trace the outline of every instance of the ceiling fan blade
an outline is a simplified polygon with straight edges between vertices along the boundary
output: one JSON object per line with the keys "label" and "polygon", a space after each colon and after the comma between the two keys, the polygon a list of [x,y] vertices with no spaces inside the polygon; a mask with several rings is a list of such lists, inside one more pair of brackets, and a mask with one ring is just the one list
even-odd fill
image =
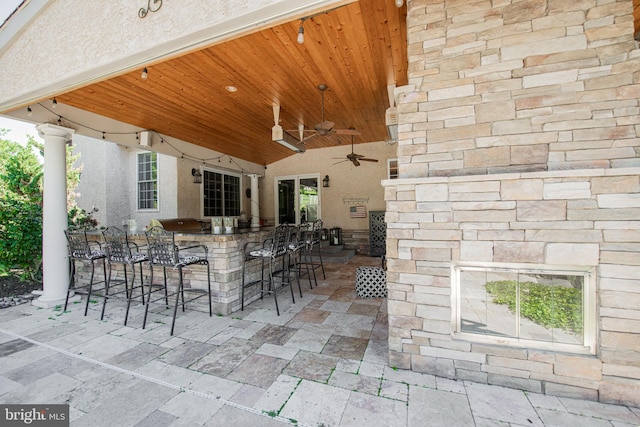
{"label": "ceiling fan blade", "polygon": [[363,161],[374,162],[378,162],[378,160],[377,159],[363,158],[358,158],[358,160]]}
{"label": "ceiling fan blade", "polygon": [[336,165],[340,163],[342,163],[348,161],[348,159],[344,159],[338,162],[333,163],[332,165]]}
{"label": "ceiling fan blade", "polygon": [[356,135],[358,136],[362,134],[358,131],[354,129],[336,129],[335,132],[336,134],[341,135]]}
{"label": "ceiling fan blade", "polygon": [[352,159],[352,163],[357,167],[358,166],[360,166],[360,164],[358,160],[359,159],[354,159],[356,158]]}

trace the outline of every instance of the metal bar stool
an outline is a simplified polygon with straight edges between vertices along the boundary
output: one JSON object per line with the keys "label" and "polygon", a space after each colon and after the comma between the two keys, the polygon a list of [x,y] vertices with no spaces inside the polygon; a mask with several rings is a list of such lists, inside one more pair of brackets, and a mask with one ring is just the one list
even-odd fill
{"label": "metal bar stool", "polygon": [[[303,263],[310,268],[313,274],[315,284],[317,287],[317,279],[315,270],[319,268],[322,270],[323,277],[326,281],[326,278],[322,256],[322,248],[321,237],[323,226],[323,221],[319,219],[314,221],[310,231],[307,234],[306,244],[303,250],[304,259]],[[315,257],[317,247],[317,261]]]}
{"label": "metal bar stool", "polygon": [[[302,223],[291,230],[288,248],[289,269],[293,267],[293,270],[297,280],[300,293],[300,297],[302,297],[299,278],[305,273],[309,281],[310,288],[313,288],[313,284],[311,278],[311,271],[309,267],[308,252],[304,250],[309,238],[309,233],[310,223]],[[303,265],[306,271],[302,271]]]}
{"label": "metal bar stool", "polygon": [[[273,294],[277,313],[279,316],[279,308],[277,298],[277,289],[275,281],[279,279],[282,286],[289,285],[291,292],[292,300],[295,304],[295,299],[290,280],[290,272],[285,258],[288,253],[288,247],[290,228],[287,224],[280,224],[274,231],[273,237],[264,241],[261,247],[250,250],[245,258],[245,266],[243,266],[243,277],[241,303],[242,310],[244,307],[244,302],[245,288],[255,285],[260,284],[260,295],[262,300],[264,294]],[[265,278],[264,273],[261,274],[261,278],[246,284],[245,279],[246,263],[260,259],[263,270],[266,263],[269,276]]]}
{"label": "metal bar stool", "polygon": [[[87,298],[84,314],[86,317],[94,285],[101,283],[105,283],[107,278],[105,261],[106,255],[101,246],[100,242],[90,242],[87,237],[86,230],[64,230],[68,243],[69,255],[70,267],[71,265],[68,289],[64,307],[64,311],[66,311],[71,293],[86,294]],[[88,284],[77,286],[76,269],[76,261],[91,262],[91,276]],[[95,263],[100,261],[102,262],[104,278],[105,280],[94,283],[95,269]]]}
{"label": "metal bar stool", "polygon": [[[179,281],[175,294],[175,301],[170,335],[173,335],[178,305],[182,299],[182,310],[185,311],[185,304],[196,300],[204,296],[208,296],[209,316],[212,317],[210,266],[207,258],[208,248],[203,245],[196,245],[179,248],[175,243],[175,236],[173,232],[166,231],[163,227],[155,226],[145,232],[148,244],[148,253],[150,269],[150,281],[147,302],[143,322],[143,330],[145,327],[150,303],[163,299],[168,306],[167,276],[166,268],[178,269]],[[208,285],[207,290],[188,288],[184,288],[183,273],[183,267],[190,265],[206,265]],[[162,267],[164,275],[164,296],[152,301],[153,274],[154,266]],[[181,252],[195,249],[202,249],[203,256],[195,254]],[[195,294],[185,301],[185,292]]]}
{"label": "metal bar stool", "polygon": [[[133,242],[129,242],[127,232],[115,226],[111,226],[103,231],[107,261],[109,268],[108,276],[105,289],[101,320],[103,319],[107,302],[110,297],[116,297],[124,292],[128,301],[123,325],[127,325],[128,315],[135,288],[140,290],[140,296],[143,304],[145,303],[144,292],[144,283],[142,269],[142,263],[148,261],[148,256],[140,252],[137,244]],[[114,264],[119,264],[123,266],[124,276],[124,280],[115,283],[115,286],[124,285],[124,289],[112,292],[112,272]],[[135,264],[139,264],[140,276],[140,286],[135,286],[136,275],[135,271]],[[130,265],[132,274],[131,287],[129,287],[128,274],[128,268]]]}

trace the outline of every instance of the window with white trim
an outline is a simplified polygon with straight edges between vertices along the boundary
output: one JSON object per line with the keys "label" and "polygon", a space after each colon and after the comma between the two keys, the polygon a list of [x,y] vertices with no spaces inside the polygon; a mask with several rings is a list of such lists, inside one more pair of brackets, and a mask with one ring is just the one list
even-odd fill
{"label": "window with white trim", "polygon": [[565,267],[519,264],[489,264],[453,264],[452,269],[452,286],[453,294],[452,319],[455,335],[466,339],[493,343],[594,354],[595,350],[595,289],[593,267],[571,266]]}
{"label": "window with white trim", "polygon": [[387,167],[388,171],[388,179],[397,179],[398,177],[398,159],[388,159],[387,163],[388,163]]}
{"label": "window with white trim", "polygon": [[203,217],[222,216],[239,216],[241,212],[241,176],[236,174],[204,169],[203,174]]}
{"label": "window with white trim", "polygon": [[157,153],[153,152],[142,152],[137,154],[137,183],[138,205],[138,210],[158,210],[158,168]]}

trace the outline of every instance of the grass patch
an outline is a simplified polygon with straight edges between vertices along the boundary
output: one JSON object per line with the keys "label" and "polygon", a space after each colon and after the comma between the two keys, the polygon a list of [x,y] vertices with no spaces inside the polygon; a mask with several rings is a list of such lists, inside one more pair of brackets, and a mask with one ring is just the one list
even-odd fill
{"label": "grass patch", "polygon": [[[582,291],[573,287],[553,286],[530,282],[520,282],[520,315],[546,328],[558,328],[581,336],[583,329],[582,308]],[[496,304],[507,305],[510,310],[515,313],[516,307],[516,282],[508,280],[501,281],[487,282],[486,288]]]}

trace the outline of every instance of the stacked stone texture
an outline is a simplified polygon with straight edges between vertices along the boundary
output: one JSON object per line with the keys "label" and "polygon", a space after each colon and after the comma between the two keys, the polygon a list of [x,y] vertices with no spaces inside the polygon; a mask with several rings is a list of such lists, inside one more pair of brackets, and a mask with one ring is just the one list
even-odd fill
{"label": "stacked stone texture", "polygon": [[[386,181],[389,308],[391,365],[448,377],[492,383],[534,391],[640,406],[640,137],[640,83],[640,52],[634,39],[632,1],[470,0],[415,0],[408,3],[409,85],[397,89],[400,139],[398,149],[400,179]],[[453,261],[500,262],[583,265],[596,267],[597,304],[597,350],[594,356],[483,344],[452,337],[450,266]]]}

